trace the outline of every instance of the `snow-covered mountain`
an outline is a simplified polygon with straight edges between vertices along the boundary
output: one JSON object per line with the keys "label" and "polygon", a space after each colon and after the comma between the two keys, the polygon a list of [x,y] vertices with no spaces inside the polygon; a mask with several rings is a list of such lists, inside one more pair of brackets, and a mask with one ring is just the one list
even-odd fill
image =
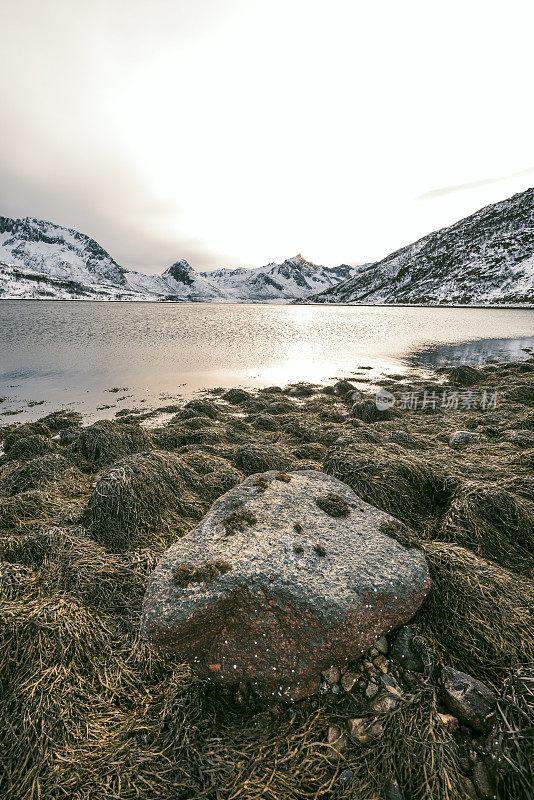
{"label": "snow-covered mountain", "polygon": [[248,301],[267,302],[304,298],[315,292],[334,286],[357,272],[357,268],[345,265],[329,268],[308,261],[299,254],[279,264],[271,263],[263,267],[251,269],[224,269],[213,272],[201,273],[204,278],[223,292],[228,300],[238,300],[246,297]]}
{"label": "snow-covered mountain", "polygon": [[14,219],[0,217],[0,298],[22,298],[164,300],[235,302],[285,302],[322,291],[355,274],[357,270],[347,265],[330,268],[308,262],[300,255],[278,264],[252,269],[226,269],[209,272],[198,272],[185,260],[177,261],[160,275],[150,275],[123,268],[93,239],[74,230],[32,218]]}
{"label": "snow-covered mountain", "polygon": [[447,228],[437,231],[361,270],[354,276],[332,288],[307,299],[312,302],[339,303],[458,304],[534,304],[534,189],[531,188],[504,201],[488,206]]}

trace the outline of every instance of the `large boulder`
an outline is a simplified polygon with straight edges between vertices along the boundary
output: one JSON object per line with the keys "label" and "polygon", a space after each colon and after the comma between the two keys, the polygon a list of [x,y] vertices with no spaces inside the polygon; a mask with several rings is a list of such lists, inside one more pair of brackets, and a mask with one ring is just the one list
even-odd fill
{"label": "large boulder", "polygon": [[216,501],[200,524],[167,550],[150,580],[143,605],[142,634],[157,647],[188,661],[199,675],[226,684],[248,680],[259,693],[295,700],[315,691],[321,671],[333,664],[341,664],[358,657],[382,635],[410,619],[428,591],[430,582],[426,560],[420,551],[406,548],[380,530],[393,517],[362,501],[347,485],[323,473],[311,471],[283,473],[271,471],[251,476]]}

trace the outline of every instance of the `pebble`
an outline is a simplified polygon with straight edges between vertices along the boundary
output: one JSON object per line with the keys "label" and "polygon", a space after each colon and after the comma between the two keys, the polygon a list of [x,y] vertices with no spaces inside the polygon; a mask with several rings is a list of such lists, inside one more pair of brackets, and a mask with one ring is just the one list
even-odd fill
{"label": "pebble", "polygon": [[473,782],[480,797],[484,800],[492,800],[496,797],[496,793],[493,779],[483,762],[477,761],[473,768]]}
{"label": "pebble", "polygon": [[398,705],[398,700],[388,694],[387,694],[380,697],[378,697],[371,703],[370,707],[373,713],[378,714],[386,713],[395,709]]}
{"label": "pebble", "polygon": [[389,667],[389,663],[387,658],[383,655],[380,655],[374,659],[374,666],[380,670],[385,675],[388,671]]}
{"label": "pebble", "polygon": [[330,666],[328,669],[322,672],[322,676],[327,683],[331,686],[340,682],[341,674],[339,667],[335,666]]}
{"label": "pebble", "polygon": [[450,714],[442,713],[438,713],[438,716],[441,722],[444,726],[449,732],[454,733],[459,727],[459,723],[458,719],[454,716]]}
{"label": "pebble", "polygon": [[383,735],[383,726],[381,722],[376,720],[374,722],[364,718],[354,718],[348,720],[347,723],[350,737],[362,744],[367,744]]}
{"label": "pebble", "polygon": [[375,642],[374,646],[379,652],[380,653],[386,655],[388,652],[388,643],[386,637],[381,637]]}
{"label": "pebble", "polygon": [[369,699],[374,698],[377,694],[379,690],[379,686],[374,681],[370,681],[367,686],[365,690],[365,696]]}
{"label": "pebble", "polygon": [[341,678],[341,684],[343,688],[346,692],[351,692],[354,687],[357,683],[360,676],[353,670],[349,669]]}

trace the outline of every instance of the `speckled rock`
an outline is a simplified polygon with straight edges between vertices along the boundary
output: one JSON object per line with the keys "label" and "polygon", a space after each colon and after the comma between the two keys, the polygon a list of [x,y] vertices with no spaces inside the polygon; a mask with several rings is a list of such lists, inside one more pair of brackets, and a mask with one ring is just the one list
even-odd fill
{"label": "speckled rock", "polygon": [[444,667],[442,671],[442,680],[445,703],[451,712],[463,722],[476,730],[483,731],[488,727],[490,717],[496,707],[496,696],[485,684],[471,676],[449,667]]}
{"label": "speckled rock", "polygon": [[251,476],[216,501],[199,526],[174,544],[163,557],[150,580],[143,606],[142,635],[161,649],[178,655],[202,676],[226,684],[247,681],[260,693],[294,700],[312,694],[318,687],[321,670],[356,659],[379,637],[411,618],[429,589],[429,572],[422,552],[405,547],[382,533],[379,526],[393,518],[361,500],[348,486],[323,473],[311,471],[279,473],[275,470]]}
{"label": "speckled rock", "polygon": [[453,449],[462,449],[471,444],[482,443],[487,441],[487,437],[479,433],[462,430],[460,431],[456,431],[450,434],[449,441],[449,446]]}

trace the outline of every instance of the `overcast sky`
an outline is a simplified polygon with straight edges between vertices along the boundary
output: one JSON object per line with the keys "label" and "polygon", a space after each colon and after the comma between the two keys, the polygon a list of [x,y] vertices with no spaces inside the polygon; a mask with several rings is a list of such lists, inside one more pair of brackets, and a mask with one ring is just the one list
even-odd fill
{"label": "overcast sky", "polygon": [[327,265],[370,261],[534,183],[532,1],[448,0],[95,0],[0,0],[2,46],[0,50],[0,215],[45,218],[94,236],[122,265],[156,273],[177,259],[186,258],[196,267],[257,266],[302,252],[308,259]]}

